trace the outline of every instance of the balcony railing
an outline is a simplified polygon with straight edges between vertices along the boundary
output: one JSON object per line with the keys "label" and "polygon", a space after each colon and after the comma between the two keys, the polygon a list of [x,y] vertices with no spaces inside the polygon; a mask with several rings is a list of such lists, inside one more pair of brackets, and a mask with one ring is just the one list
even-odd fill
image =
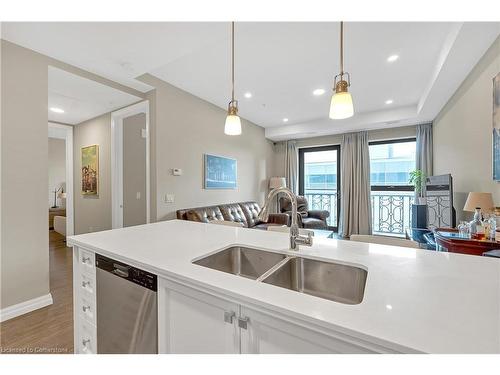
{"label": "balcony railing", "polygon": [[405,236],[405,230],[411,227],[411,205],[414,200],[414,193],[411,191],[371,191],[372,217],[372,226],[374,234],[379,234],[401,236]]}
{"label": "balcony railing", "polygon": [[[404,236],[406,229],[411,227],[411,205],[414,200],[414,193],[411,191],[371,191],[372,226],[374,234],[378,234],[398,236]],[[330,212],[330,217],[326,220],[329,226],[334,227],[338,227],[337,208],[337,191],[313,190],[305,190],[305,196],[309,203],[309,209],[314,210],[326,210]]]}
{"label": "balcony railing", "polygon": [[308,201],[310,210],[326,210],[330,212],[330,216],[328,217],[327,222],[328,226],[333,227],[337,227],[337,191],[313,190],[306,190],[304,195]]}

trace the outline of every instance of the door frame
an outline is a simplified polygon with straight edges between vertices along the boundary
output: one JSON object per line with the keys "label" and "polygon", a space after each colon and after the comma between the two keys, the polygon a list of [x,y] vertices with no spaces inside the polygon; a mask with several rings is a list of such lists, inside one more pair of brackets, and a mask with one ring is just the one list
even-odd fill
{"label": "door frame", "polygon": [[112,214],[112,229],[123,228],[123,119],[137,114],[144,113],[146,118],[145,124],[146,128],[146,219],[146,223],[150,223],[150,157],[150,119],[149,100],[144,100],[111,113],[111,180]]}
{"label": "door frame", "polygon": [[304,196],[304,154],[308,152],[326,151],[337,150],[337,221],[336,226],[328,226],[328,229],[338,233],[338,226],[340,218],[341,194],[340,195],[341,179],[341,148],[340,143],[336,145],[319,146],[299,148],[298,152],[299,156],[299,194]]}
{"label": "door frame", "polygon": [[73,126],[56,123],[52,122],[48,122],[48,128],[56,130],[56,132],[62,134],[50,138],[65,139],[65,163],[66,185],[66,237],[74,235],[74,176],[73,153]]}

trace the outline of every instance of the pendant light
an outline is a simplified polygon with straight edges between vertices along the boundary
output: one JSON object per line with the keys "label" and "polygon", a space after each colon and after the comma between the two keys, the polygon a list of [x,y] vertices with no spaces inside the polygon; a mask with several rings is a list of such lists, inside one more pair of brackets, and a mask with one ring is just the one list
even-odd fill
{"label": "pendant light", "polygon": [[234,99],[234,21],[231,24],[231,79],[232,89],[231,100],[228,105],[228,111],[225,123],[224,133],[227,135],[238,135],[242,134],[240,117],[238,115],[238,101]]}
{"label": "pendant light", "polygon": [[348,90],[350,86],[350,76],[348,72],[344,72],[343,59],[343,23],[341,20],[340,25],[340,74],[336,75],[334,79],[334,87],[335,91],[332,96],[331,101],[329,116],[332,119],[343,119],[352,117],[354,113],[352,97]]}

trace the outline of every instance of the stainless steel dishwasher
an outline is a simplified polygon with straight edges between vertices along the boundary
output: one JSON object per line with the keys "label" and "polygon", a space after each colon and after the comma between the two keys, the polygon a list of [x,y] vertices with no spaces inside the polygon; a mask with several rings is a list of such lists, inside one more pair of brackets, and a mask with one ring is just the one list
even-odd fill
{"label": "stainless steel dishwasher", "polygon": [[158,353],[157,312],[157,276],[150,273],[106,257],[96,254],[97,318],[97,352],[113,354],[126,353]]}

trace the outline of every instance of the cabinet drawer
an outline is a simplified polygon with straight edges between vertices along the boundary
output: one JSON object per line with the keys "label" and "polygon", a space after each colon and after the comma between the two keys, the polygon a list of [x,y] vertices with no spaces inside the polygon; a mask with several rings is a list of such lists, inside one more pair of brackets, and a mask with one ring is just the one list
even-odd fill
{"label": "cabinet drawer", "polygon": [[78,345],[78,352],[82,354],[97,354],[97,347],[96,330],[95,326],[81,319],[80,322],[79,338]]}
{"label": "cabinet drawer", "polygon": [[95,299],[93,295],[86,293],[81,293],[79,299],[80,299],[78,309],[79,307],[79,313],[82,318],[92,324],[96,325],[96,310]]}
{"label": "cabinet drawer", "polygon": [[93,252],[85,251],[87,250],[80,249],[79,252],[79,263],[81,271],[91,273],[89,274],[94,274],[95,272],[95,256]]}

